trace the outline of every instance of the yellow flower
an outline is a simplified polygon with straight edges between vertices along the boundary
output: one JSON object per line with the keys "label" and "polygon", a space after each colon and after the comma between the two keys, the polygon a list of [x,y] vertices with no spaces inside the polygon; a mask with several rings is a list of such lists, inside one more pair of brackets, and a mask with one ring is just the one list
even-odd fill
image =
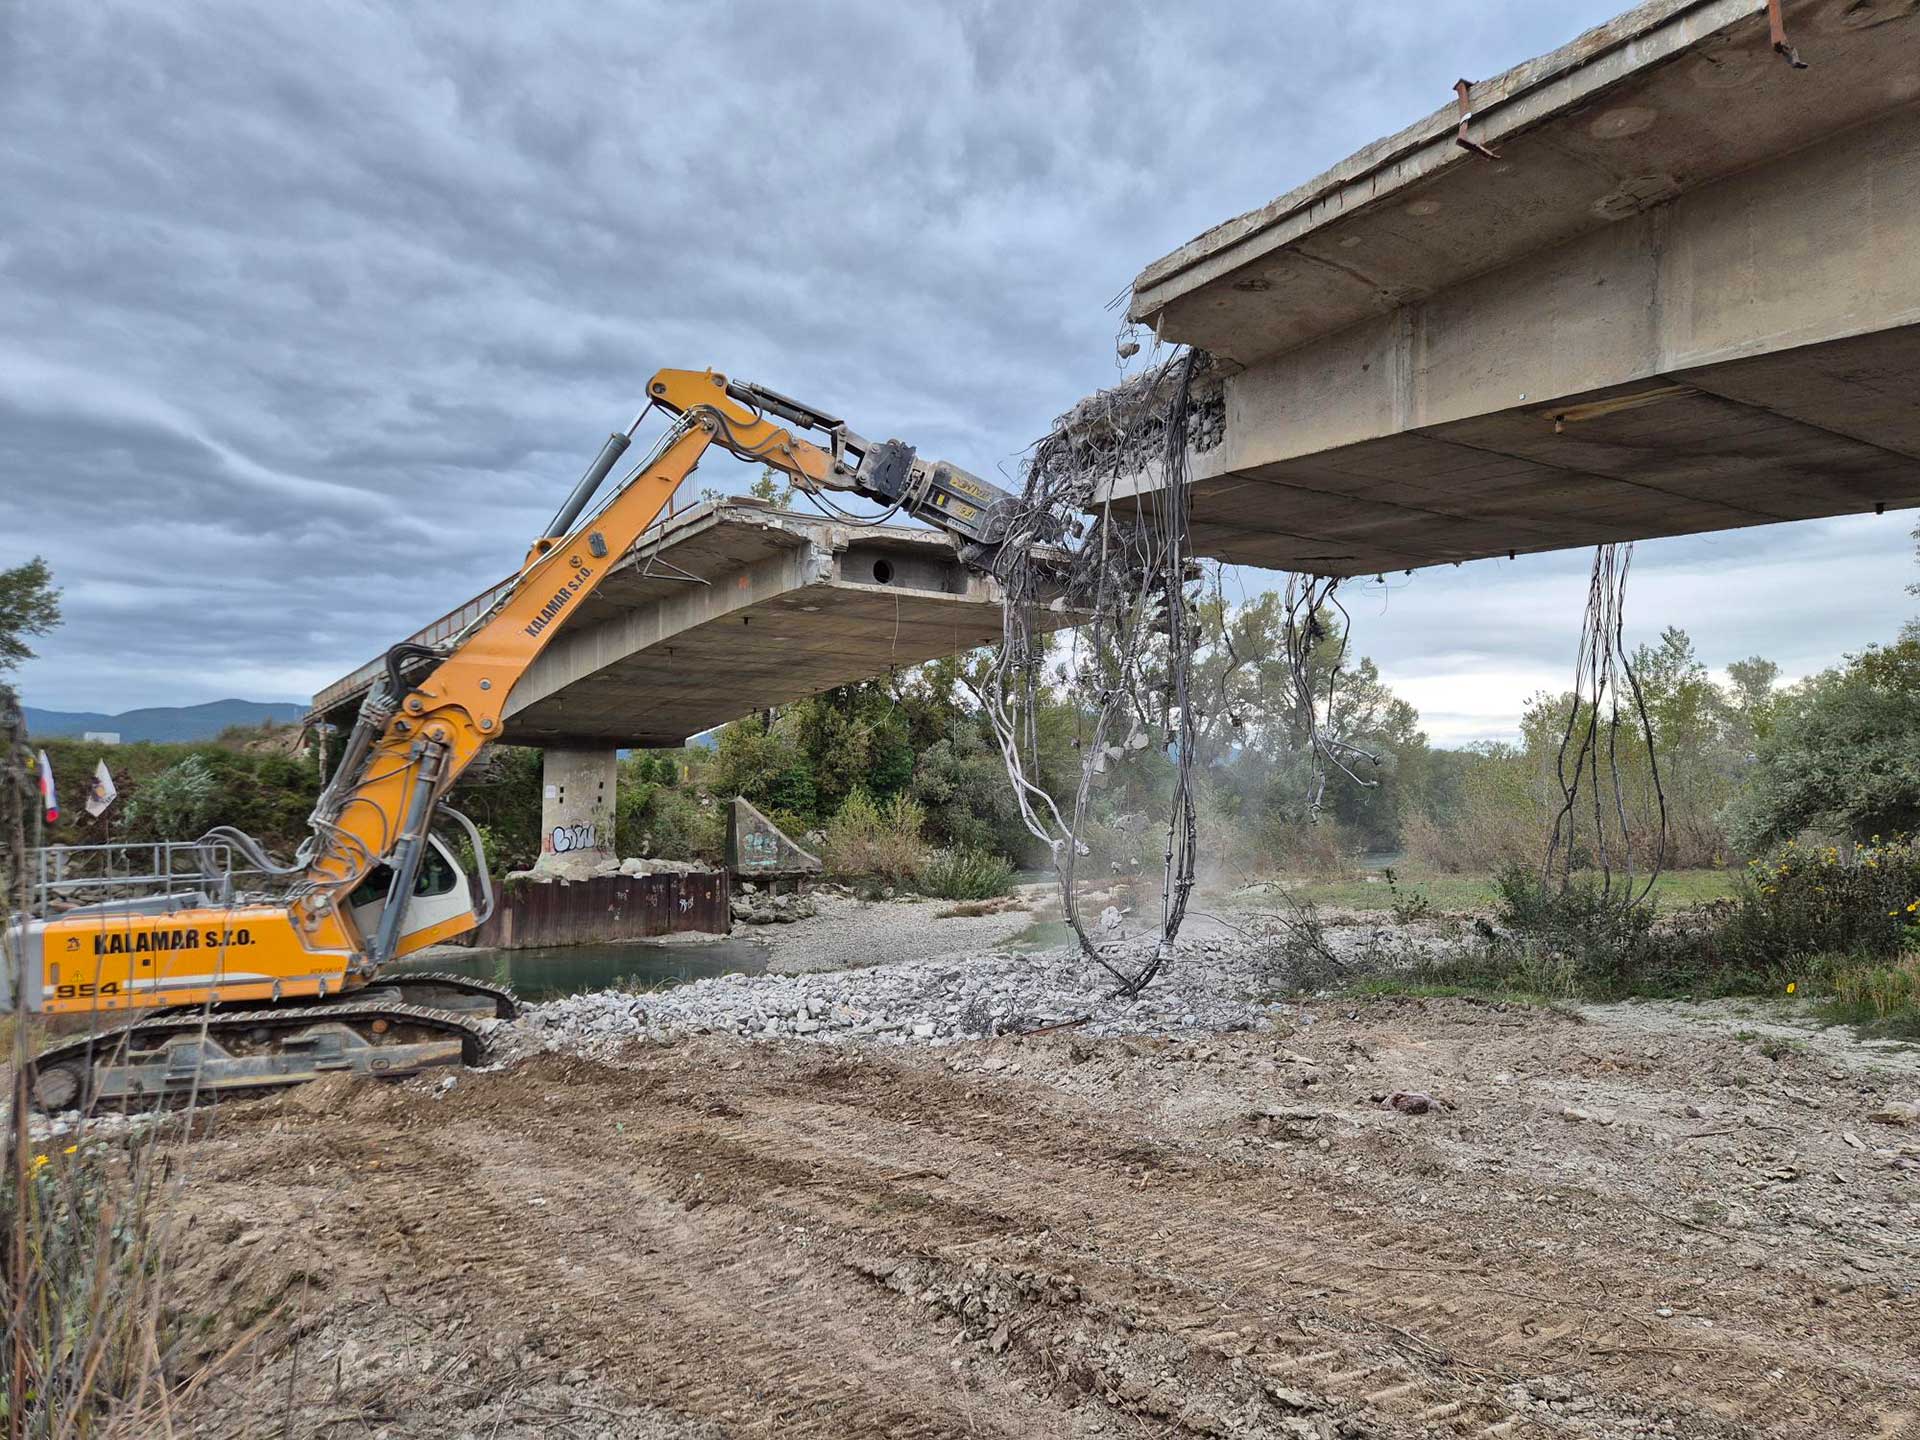
{"label": "yellow flower", "polygon": [[1797,986],[1795,982],[1789,982],[1786,987],[1786,993],[1791,995],[1796,993]]}
{"label": "yellow flower", "polygon": [[72,1155],[76,1154],[79,1147],[77,1143],[65,1148],[62,1153],[66,1155]]}
{"label": "yellow flower", "polygon": [[32,1164],[32,1170],[37,1171],[50,1163],[50,1158],[46,1155],[42,1154],[34,1157]]}

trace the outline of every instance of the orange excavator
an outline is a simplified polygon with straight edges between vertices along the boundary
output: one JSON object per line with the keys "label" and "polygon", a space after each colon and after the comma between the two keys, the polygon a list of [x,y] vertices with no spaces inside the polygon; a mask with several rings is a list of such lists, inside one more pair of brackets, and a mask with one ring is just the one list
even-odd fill
{"label": "orange excavator", "polygon": [[[116,1022],[105,1030],[49,1048],[34,1061],[31,1094],[47,1110],[127,1104],[186,1094],[254,1093],[336,1071],[396,1077],[444,1063],[478,1063],[486,1048],[487,1021],[513,1014],[512,995],[486,983],[439,975],[391,974],[388,966],[482,924],[493,906],[480,832],[446,802],[452,786],[499,735],[512,688],[567,619],[660,514],[711,445],[783,472],[799,489],[851,491],[937,525],[954,535],[963,559],[985,569],[997,553],[1019,502],[1012,494],[897,441],[870,443],[839,420],[780,394],[709,371],[662,370],[648,382],[647,406],[625,432],[612,434],[544,533],[530,546],[516,582],[482,615],[441,646],[395,645],[310,816],[311,831],[291,865],[277,865],[250,836],[224,827],[169,853],[162,882],[149,893],[125,894],[11,921],[18,978],[0,976],[0,1009],[55,1015],[107,1014]],[[648,456],[592,504],[654,408],[667,412],[671,424]],[[232,891],[234,857],[279,884],[271,899]],[[190,847],[199,879],[180,883],[170,853]],[[470,874],[441,831],[464,838],[475,860]],[[55,875],[40,888],[49,899],[64,892]]]}

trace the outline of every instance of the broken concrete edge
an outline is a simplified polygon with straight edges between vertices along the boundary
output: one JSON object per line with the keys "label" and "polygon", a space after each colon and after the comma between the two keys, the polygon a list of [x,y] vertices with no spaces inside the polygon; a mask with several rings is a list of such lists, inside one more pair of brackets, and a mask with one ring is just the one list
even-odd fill
{"label": "broken concrete edge", "polygon": [[[1264,206],[1214,226],[1142,270],[1133,282],[1128,319],[1152,325],[1168,303],[1325,225],[1335,218],[1384,204],[1411,185],[1457,165],[1479,163],[1479,158],[1456,143],[1461,111],[1457,99],[1393,135],[1381,139]],[[1597,95],[1686,51],[1707,37],[1766,11],[1766,0],[1650,0],[1585,33],[1560,48],[1471,87],[1468,100],[1476,140],[1489,146],[1543,121],[1591,102]],[[1598,63],[1631,46],[1624,64],[1608,68]]]}
{"label": "broken concrete edge", "polygon": [[654,555],[698,531],[726,523],[751,524],[792,536],[796,544],[812,543],[830,551],[843,549],[856,538],[934,551],[950,557],[958,550],[953,540],[942,531],[916,525],[859,524],[821,513],[789,509],[752,497],[724,496],[688,507],[644,532],[615,566],[615,570],[638,568]]}
{"label": "broken concrete edge", "polygon": [[735,796],[729,807],[725,856],[727,869],[743,879],[768,879],[821,874],[824,868],[820,859],[803,848],[745,797]]}

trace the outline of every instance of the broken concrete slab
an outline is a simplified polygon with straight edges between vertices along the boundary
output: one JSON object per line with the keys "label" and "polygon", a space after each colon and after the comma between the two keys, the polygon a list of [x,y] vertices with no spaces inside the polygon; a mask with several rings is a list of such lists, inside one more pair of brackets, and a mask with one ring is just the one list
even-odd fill
{"label": "broken concrete slab", "polygon": [[[1920,503],[1920,415],[1910,397],[1920,347],[1920,13],[1902,0],[1788,0],[1784,23],[1811,67],[1796,71],[1772,48],[1764,0],[1657,0],[1468,92],[1468,139],[1494,156],[1460,145],[1460,107],[1448,105],[1259,210],[1217,227],[1144,270],[1130,312],[1166,339],[1202,346],[1222,361],[1223,430],[1198,444],[1191,462],[1195,547],[1223,559],[1331,574],[1357,574],[1607,541],[1696,532]],[[1121,497],[1159,483],[1150,468],[1115,485]]]}

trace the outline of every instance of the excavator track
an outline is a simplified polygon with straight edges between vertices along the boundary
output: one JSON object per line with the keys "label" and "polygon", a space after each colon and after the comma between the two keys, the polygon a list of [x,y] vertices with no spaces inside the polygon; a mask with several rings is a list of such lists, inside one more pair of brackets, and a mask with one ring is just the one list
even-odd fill
{"label": "excavator track", "polygon": [[519,999],[512,989],[506,986],[449,973],[430,973],[382,974],[374,984],[381,988],[399,989],[411,1004],[421,1004],[436,1008],[446,1008],[433,1003],[433,991],[449,991],[455,995],[492,1001],[494,1019],[509,1020],[516,1018],[519,1012]]}
{"label": "excavator track", "polygon": [[202,1099],[253,1097],[338,1072],[399,1079],[439,1065],[478,1064],[486,1054],[488,1021],[424,1006],[375,999],[343,1001],[236,1012],[179,1011],[150,1016],[49,1049],[32,1061],[31,1095],[35,1109],[54,1111],[88,1107],[131,1108],[197,1096]]}

